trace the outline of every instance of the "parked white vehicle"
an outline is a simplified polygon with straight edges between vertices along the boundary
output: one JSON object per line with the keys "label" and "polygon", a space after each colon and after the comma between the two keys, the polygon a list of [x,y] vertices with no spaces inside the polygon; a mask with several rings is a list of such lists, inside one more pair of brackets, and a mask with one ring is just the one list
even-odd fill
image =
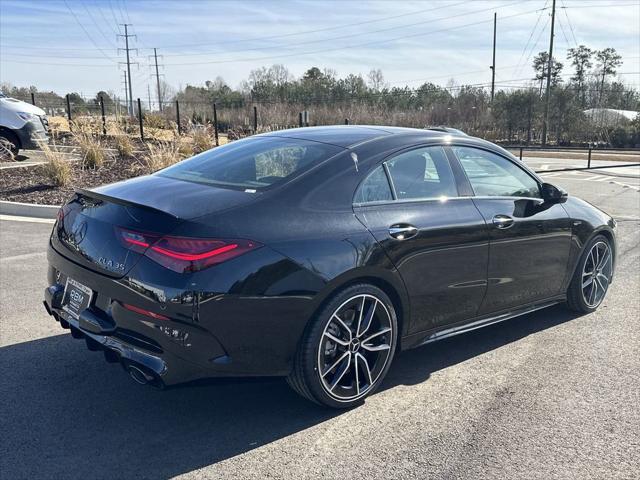
{"label": "parked white vehicle", "polygon": [[0,92],[0,158],[11,157],[16,158],[20,149],[31,149],[38,148],[40,143],[48,141],[48,123],[46,115],[42,109],[28,103],[8,97]]}

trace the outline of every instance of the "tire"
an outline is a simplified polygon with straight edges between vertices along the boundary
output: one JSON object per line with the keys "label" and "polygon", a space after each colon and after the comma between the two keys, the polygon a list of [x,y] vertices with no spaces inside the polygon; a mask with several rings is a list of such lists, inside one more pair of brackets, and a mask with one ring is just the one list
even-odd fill
{"label": "tire", "polygon": [[295,358],[292,372],[286,380],[297,393],[318,404],[334,408],[349,408],[360,404],[380,386],[390,366],[396,349],[398,332],[396,314],[391,300],[381,289],[369,284],[361,283],[346,288],[336,293],[310,322],[301,341]]}
{"label": "tire", "polygon": [[613,273],[613,250],[610,242],[604,235],[597,235],[589,241],[584,249],[576,268],[567,292],[567,305],[570,310],[582,313],[589,313],[595,311],[605,298]]}
{"label": "tire", "polygon": [[0,161],[12,161],[16,159],[18,155],[19,149],[19,142],[17,138],[13,133],[5,131],[0,131]]}

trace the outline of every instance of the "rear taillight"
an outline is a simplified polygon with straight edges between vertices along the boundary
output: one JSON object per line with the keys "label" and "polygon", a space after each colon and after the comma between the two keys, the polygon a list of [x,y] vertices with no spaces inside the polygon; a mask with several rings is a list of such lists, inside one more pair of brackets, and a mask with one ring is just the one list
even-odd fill
{"label": "rear taillight", "polygon": [[121,228],[117,228],[118,237],[124,246],[129,249],[143,254],[162,266],[179,273],[194,272],[226,261],[258,248],[263,245],[253,241],[242,239],[208,239],[185,237],[162,236],[154,234],[144,233]]}

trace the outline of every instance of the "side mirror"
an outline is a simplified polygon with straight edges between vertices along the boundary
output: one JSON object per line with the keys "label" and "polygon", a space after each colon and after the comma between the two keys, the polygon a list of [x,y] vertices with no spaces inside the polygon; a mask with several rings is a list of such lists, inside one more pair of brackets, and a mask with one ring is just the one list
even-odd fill
{"label": "side mirror", "polygon": [[553,204],[566,202],[568,197],[568,193],[564,190],[552,184],[548,183],[543,183],[541,186],[542,197],[545,203]]}

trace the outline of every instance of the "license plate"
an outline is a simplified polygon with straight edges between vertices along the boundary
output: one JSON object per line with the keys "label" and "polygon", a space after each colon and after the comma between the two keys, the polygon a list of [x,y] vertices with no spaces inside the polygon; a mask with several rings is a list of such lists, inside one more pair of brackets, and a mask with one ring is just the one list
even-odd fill
{"label": "license plate", "polygon": [[89,307],[93,293],[90,288],[68,277],[66,284],[65,290],[62,303],[62,308],[70,315],[76,319],[78,319],[81,311]]}

